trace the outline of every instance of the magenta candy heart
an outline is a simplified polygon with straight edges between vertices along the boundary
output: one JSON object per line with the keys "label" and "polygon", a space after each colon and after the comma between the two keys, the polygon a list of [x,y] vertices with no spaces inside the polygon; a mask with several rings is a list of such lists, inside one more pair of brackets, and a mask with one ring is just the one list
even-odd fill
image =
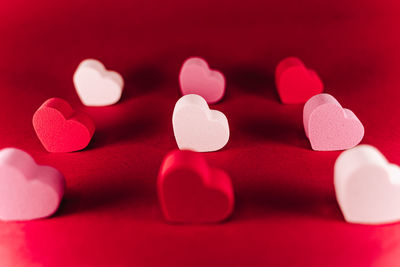
{"label": "magenta candy heart", "polygon": [[287,104],[291,104],[304,103],[311,97],[317,94],[322,93],[324,86],[321,80],[318,75],[314,70],[308,69],[300,59],[295,57],[289,57],[282,60],[277,66],[275,73],[275,80],[279,95],[282,103]]}

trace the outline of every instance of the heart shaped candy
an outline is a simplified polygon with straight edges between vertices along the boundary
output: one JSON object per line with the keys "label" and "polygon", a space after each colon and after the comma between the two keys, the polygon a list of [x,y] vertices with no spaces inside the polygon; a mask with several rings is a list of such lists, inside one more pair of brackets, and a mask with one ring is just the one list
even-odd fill
{"label": "heart shaped candy", "polygon": [[51,216],[58,208],[64,193],[65,184],[65,180],[62,174],[57,170],[51,167],[37,165],[30,155],[21,150],[13,148],[0,149],[0,220],[9,221],[18,221],[31,220]]}
{"label": "heart shaped candy", "polygon": [[396,165],[390,164],[382,154],[374,147],[367,145],[361,145],[346,151],[342,152],[336,161],[334,171],[334,182],[337,200],[346,221],[353,223],[366,224],[385,224],[400,221],[400,168]]}
{"label": "heart shaped candy", "polygon": [[159,172],[158,181],[158,193],[160,202],[165,218],[169,221],[183,223],[205,223],[218,222],[227,218],[232,213],[234,202],[234,196],[232,184],[228,175],[223,171],[218,169],[210,168],[201,154],[191,151],[185,151],[175,150],[168,154],[164,159]]}
{"label": "heart shaped candy", "polygon": [[172,121],[173,121],[173,128],[176,141],[179,148],[192,150],[200,152],[206,152],[219,150],[226,145],[229,139],[229,127],[227,118],[222,112],[214,110],[210,110],[205,100],[200,96],[194,94],[190,94],[181,97],[177,102],[174,109]]}
{"label": "heart shaped candy", "polygon": [[80,63],[73,76],[73,80],[77,93],[83,104],[87,106],[106,106],[114,104],[120,100],[123,89],[124,83],[122,76],[118,73],[114,71],[108,71],[100,61],[93,59],[86,59]]}
{"label": "heart shaped candy", "polygon": [[305,132],[311,143],[312,149],[322,151],[343,150],[351,148],[357,145],[362,139],[364,135],[364,128],[362,124],[353,112],[350,110],[342,108],[338,101],[332,96],[328,94],[319,94],[310,98],[304,106],[303,115],[303,120]]}
{"label": "heart shaped candy", "polygon": [[59,98],[51,98],[44,102],[35,113],[33,117],[33,126],[39,139],[47,151],[52,152],[69,152],[81,150],[88,145],[95,131],[95,125],[89,116],[84,113],[74,111],[67,101]]}
{"label": "heart shaped candy", "polygon": [[202,96],[209,104],[219,102],[217,101],[221,100],[225,92],[225,78],[221,72],[210,69],[207,63],[203,58],[193,57],[186,60],[183,64],[179,75],[180,87],[183,95],[192,94],[196,94]]}
{"label": "heart shaped candy", "polygon": [[322,93],[323,89],[323,84],[322,82],[314,70],[307,69],[301,60],[295,57],[289,57],[282,60],[277,66],[275,73],[275,80],[279,95],[282,103],[289,104],[305,103],[309,98],[317,94]]}

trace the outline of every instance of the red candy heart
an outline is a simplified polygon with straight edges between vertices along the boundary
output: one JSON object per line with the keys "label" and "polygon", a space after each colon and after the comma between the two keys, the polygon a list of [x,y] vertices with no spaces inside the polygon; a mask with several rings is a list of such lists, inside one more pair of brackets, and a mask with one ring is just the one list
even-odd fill
{"label": "red candy heart", "polygon": [[322,93],[324,87],[322,82],[318,76],[315,71],[306,68],[306,67],[301,60],[295,57],[289,57],[282,60],[278,65],[276,69],[275,76],[275,80],[277,89],[282,103],[289,104],[293,104],[304,103],[311,97],[317,94]]}
{"label": "red candy heart", "polygon": [[158,180],[158,193],[160,202],[165,218],[169,221],[183,223],[205,223],[218,222],[227,218],[232,213],[234,202],[234,196],[232,184],[228,175],[222,170],[209,167],[201,153],[190,151],[174,150],[165,157],[160,169]]}
{"label": "red candy heart", "polygon": [[83,113],[74,111],[72,107],[65,100],[57,98],[51,98],[44,102],[35,113],[33,117],[33,126],[39,139],[47,151],[52,152],[70,152],[80,150],[86,147],[89,143],[95,131],[95,125],[89,116]]}

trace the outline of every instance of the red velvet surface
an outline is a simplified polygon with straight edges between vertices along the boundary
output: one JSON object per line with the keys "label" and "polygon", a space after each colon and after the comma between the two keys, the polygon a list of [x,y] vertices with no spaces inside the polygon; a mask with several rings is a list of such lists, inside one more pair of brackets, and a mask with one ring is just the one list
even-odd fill
{"label": "red velvet surface", "polygon": [[[60,210],[50,219],[18,223],[0,223],[0,266],[285,266],[400,266],[400,225],[374,226],[353,225],[345,223],[336,202],[333,187],[333,164],[339,152],[313,152],[302,128],[302,105],[285,106],[279,103],[273,79],[275,66],[279,60],[287,56],[300,56],[307,66],[318,71],[326,87],[326,92],[333,94],[345,107],[352,109],[364,124],[366,132],[363,142],[376,146],[394,163],[400,163],[399,88],[399,6],[396,1],[328,0],[237,1],[219,0],[189,1],[182,0],[160,1],[52,1],[3,1],[0,6],[0,147],[14,146],[30,152],[39,163],[51,165],[63,172],[67,180],[67,191]],[[224,112],[230,122],[231,140],[222,151],[206,154],[207,160],[230,173],[235,190],[236,204],[233,216],[223,224],[182,226],[164,222],[156,194],[156,177],[162,159],[167,152],[175,148],[171,119],[174,103],[179,98],[178,73],[184,59],[190,56],[202,56],[215,68],[221,70],[227,77],[227,94],[222,102],[212,107]],[[97,130],[88,148],[81,152],[61,154],[47,153],[35,135],[31,122],[34,111],[49,97],[61,97],[90,114],[96,122]],[[83,108],[72,85],[72,74],[81,60],[89,57],[99,58],[110,68],[120,71],[127,82],[122,101],[115,106],[102,108]]]}

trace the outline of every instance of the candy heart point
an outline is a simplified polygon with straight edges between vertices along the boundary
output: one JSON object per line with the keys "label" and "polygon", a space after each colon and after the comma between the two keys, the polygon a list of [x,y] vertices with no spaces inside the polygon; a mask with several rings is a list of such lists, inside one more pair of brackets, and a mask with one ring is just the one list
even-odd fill
{"label": "candy heart point", "polygon": [[[213,180],[208,179],[204,179],[195,172],[184,170],[180,171],[178,170],[172,175],[181,178],[176,181],[173,179],[166,179],[164,182],[164,187],[168,193],[168,187],[175,187],[174,190],[181,192],[177,194],[164,193],[164,201],[171,207],[167,213],[168,220],[172,221],[181,222],[191,221],[200,223],[205,222],[211,222],[223,220],[231,211],[231,209],[226,209],[229,201],[225,194],[221,193],[218,187],[214,186]],[[225,178],[224,174],[218,172],[213,170],[210,170],[209,176],[216,180]],[[186,203],[191,205],[182,205],[182,203]],[[209,203],[214,203],[214,205],[209,206]],[[202,201],[195,201],[198,199],[202,199]],[[176,186],[179,180],[179,187]]]}

